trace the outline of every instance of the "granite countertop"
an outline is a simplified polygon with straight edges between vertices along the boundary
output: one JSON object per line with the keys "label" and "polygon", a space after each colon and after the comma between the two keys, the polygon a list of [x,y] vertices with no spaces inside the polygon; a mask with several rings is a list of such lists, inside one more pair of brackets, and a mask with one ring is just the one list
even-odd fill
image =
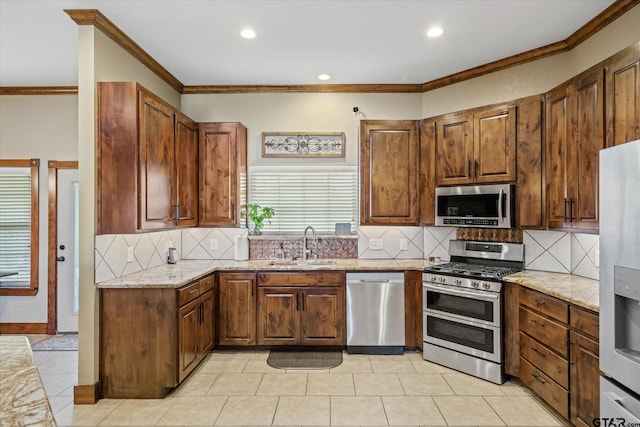
{"label": "granite countertop", "polygon": [[48,401],[37,369],[33,361],[31,348],[27,337],[21,336],[0,336],[0,408],[0,425],[23,425],[56,426],[50,405]]}
{"label": "granite countertop", "polygon": [[286,264],[270,265],[274,260],[253,260],[245,261],[223,260],[182,260],[173,265],[167,264],[147,270],[96,284],[97,288],[177,288],[206,275],[216,271],[354,271],[394,271],[417,270],[421,271],[426,267],[435,263],[424,259],[407,259],[403,260],[385,259],[334,259],[322,261],[334,261],[335,265],[290,265]]}
{"label": "granite countertop", "polygon": [[503,277],[502,281],[514,283],[536,290],[593,311],[599,312],[599,281],[569,274],[548,272],[532,270],[524,270],[524,271]]}

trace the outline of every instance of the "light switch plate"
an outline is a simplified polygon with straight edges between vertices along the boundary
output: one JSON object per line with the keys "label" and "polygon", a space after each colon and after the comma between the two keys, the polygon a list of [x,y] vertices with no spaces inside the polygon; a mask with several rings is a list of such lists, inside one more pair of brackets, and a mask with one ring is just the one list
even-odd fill
{"label": "light switch plate", "polygon": [[370,239],[369,242],[369,249],[376,250],[382,250],[383,248],[383,239]]}
{"label": "light switch plate", "polygon": [[400,250],[404,251],[408,250],[408,239],[404,238],[401,238],[399,242],[400,244]]}
{"label": "light switch plate", "polygon": [[127,263],[130,263],[134,261],[134,248],[132,247],[128,247],[127,250]]}
{"label": "light switch plate", "polygon": [[215,239],[211,238],[209,244],[210,242],[209,248],[211,251],[215,251],[218,250],[218,239]]}

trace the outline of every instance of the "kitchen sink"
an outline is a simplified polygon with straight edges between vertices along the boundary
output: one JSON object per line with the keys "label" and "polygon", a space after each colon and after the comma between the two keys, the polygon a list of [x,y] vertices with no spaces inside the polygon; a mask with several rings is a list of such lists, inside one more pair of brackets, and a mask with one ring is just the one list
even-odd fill
{"label": "kitchen sink", "polygon": [[329,260],[306,260],[302,261],[284,260],[275,260],[270,262],[269,261],[269,265],[276,266],[335,266],[337,261]]}

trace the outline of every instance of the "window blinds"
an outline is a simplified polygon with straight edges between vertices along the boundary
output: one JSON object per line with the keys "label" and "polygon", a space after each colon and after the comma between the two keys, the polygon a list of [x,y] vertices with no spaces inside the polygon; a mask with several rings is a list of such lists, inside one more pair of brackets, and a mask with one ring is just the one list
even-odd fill
{"label": "window blinds", "polygon": [[0,271],[4,273],[9,272],[17,272],[18,274],[0,278],[0,287],[30,287],[31,221],[31,177],[29,168],[11,168],[9,173],[7,169],[0,170]]}
{"label": "window blinds", "polygon": [[312,225],[318,234],[334,234],[336,223],[350,223],[352,232],[356,230],[358,214],[357,197],[357,167],[319,167],[315,166],[303,167],[280,167],[263,166],[249,168],[249,202],[273,208],[275,212],[270,225],[266,220],[263,232],[277,234],[301,234],[306,226]]}

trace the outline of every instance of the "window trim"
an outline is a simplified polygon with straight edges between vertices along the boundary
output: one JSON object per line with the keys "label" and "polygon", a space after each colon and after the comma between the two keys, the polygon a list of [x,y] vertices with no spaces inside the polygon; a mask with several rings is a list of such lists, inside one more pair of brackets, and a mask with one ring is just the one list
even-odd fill
{"label": "window trim", "polygon": [[31,180],[31,224],[30,283],[30,287],[6,287],[0,288],[0,296],[33,296],[37,294],[39,281],[39,193],[39,169],[40,159],[16,160],[10,160],[0,159],[0,167],[29,167]]}

